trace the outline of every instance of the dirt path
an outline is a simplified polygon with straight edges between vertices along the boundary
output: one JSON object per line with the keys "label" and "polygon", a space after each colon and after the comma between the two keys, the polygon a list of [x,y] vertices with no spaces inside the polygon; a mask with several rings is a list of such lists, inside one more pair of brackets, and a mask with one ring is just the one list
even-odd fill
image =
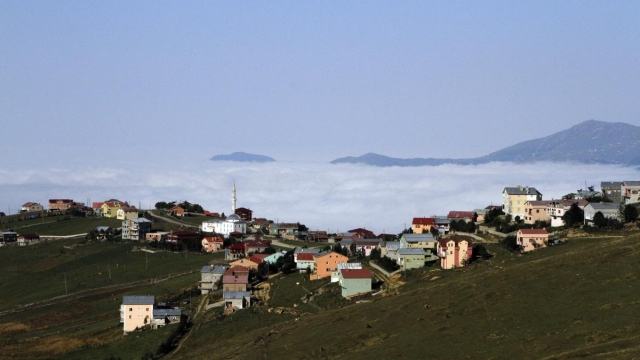
{"label": "dirt path", "polygon": [[194,225],[183,222],[177,220],[172,218],[159,215],[151,211],[148,212],[148,213],[150,217],[161,220],[162,221],[171,223],[182,226],[194,228],[199,228],[199,226]]}

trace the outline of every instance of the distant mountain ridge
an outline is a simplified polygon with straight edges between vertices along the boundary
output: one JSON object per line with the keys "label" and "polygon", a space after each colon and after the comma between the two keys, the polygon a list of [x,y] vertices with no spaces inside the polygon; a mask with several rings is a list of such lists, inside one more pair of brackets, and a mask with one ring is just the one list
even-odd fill
{"label": "distant mountain ridge", "polygon": [[332,161],[333,164],[349,163],[383,167],[388,166],[432,166],[446,164],[480,164],[492,162],[503,162],[528,163],[541,161],[558,162],[574,162],[590,164],[605,164],[640,165],[640,127],[620,122],[615,123],[592,120],[588,120],[567,129],[545,137],[521,142],[481,157],[464,159],[430,158],[396,158],[374,153],[368,153],[361,156],[339,158]]}
{"label": "distant mountain ridge", "polygon": [[268,156],[243,152],[235,152],[228,154],[221,154],[213,156],[210,160],[215,161],[224,161],[247,162],[262,162],[260,163],[269,162],[273,162],[276,160]]}

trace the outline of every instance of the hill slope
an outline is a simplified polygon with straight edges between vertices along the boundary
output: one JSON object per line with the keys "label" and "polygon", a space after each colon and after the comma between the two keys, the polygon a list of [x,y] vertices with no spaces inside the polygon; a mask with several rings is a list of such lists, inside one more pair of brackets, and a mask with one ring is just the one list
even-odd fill
{"label": "hill slope", "polygon": [[[248,359],[286,358],[307,359],[423,359],[485,359],[533,359],[578,357],[587,358],[637,358],[640,354],[640,304],[636,292],[640,285],[640,266],[637,261],[640,250],[639,236],[623,238],[574,239],[565,245],[544,249],[526,256],[518,256],[493,247],[494,259],[456,271],[434,271],[413,273],[398,295],[374,299],[369,303],[355,304],[292,319],[256,308],[236,314],[222,322],[214,320],[200,325],[176,358],[198,358],[202,357]],[[249,320],[252,326],[242,326]]]}
{"label": "hill slope", "polygon": [[525,141],[481,157],[466,159],[451,159],[419,158],[407,159],[387,157],[383,155],[370,153],[357,157],[347,157],[336,159],[331,163],[357,163],[376,166],[414,166],[450,164],[479,164],[497,161],[522,163],[527,162],[545,161],[591,163],[634,165],[640,164],[640,127],[622,123],[611,123],[593,120],[589,120],[557,133],[541,138]]}
{"label": "hill slope", "polygon": [[247,153],[243,152],[234,152],[229,154],[221,154],[213,156],[210,160],[215,161],[226,161],[247,162],[272,162],[276,160],[268,156],[256,154]]}

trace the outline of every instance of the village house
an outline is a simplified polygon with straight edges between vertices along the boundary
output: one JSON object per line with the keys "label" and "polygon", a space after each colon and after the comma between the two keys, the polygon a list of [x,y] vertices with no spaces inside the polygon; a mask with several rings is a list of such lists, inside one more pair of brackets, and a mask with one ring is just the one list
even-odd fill
{"label": "village house", "polygon": [[572,205],[575,204],[584,211],[584,208],[590,203],[583,199],[577,200],[565,199],[560,200],[550,200],[547,209],[550,219],[551,227],[560,227],[565,225],[564,216],[567,211],[569,211]]}
{"label": "village house", "polygon": [[204,236],[202,240],[202,248],[203,252],[210,253],[216,252],[221,250],[223,249],[224,239],[222,236],[214,235],[210,235],[208,236]]}
{"label": "village house", "polygon": [[314,271],[315,265],[314,253],[304,252],[300,252],[302,253],[294,254],[294,260],[296,265],[296,269],[297,269],[301,272],[310,272]]}
{"label": "village house", "polygon": [[542,200],[542,195],[535,187],[521,186],[514,187],[505,187],[503,190],[503,210],[505,214],[510,215],[515,220],[517,216],[520,219],[524,220],[525,216],[525,204],[529,201],[538,201]]}
{"label": "village house", "polygon": [[373,275],[369,269],[340,269],[340,278],[339,283],[341,287],[341,293],[343,297],[348,298],[354,296],[368,293],[372,291],[372,279]]}
{"label": "village house", "polygon": [[218,289],[221,282],[223,276],[226,270],[225,266],[206,265],[202,267],[201,272],[201,280],[199,286],[202,295],[207,294]]}
{"label": "village house", "polygon": [[421,268],[425,266],[426,254],[425,250],[421,248],[400,248],[397,253],[397,263],[402,270],[409,270],[414,269]]}
{"label": "village house", "polygon": [[457,221],[462,220],[468,223],[469,222],[474,222],[476,217],[474,212],[470,211],[450,211],[447,216],[447,219],[451,221]]}
{"label": "village house", "polygon": [[400,248],[400,242],[398,241],[388,241],[383,244],[385,245],[381,247],[381,257],[387,257],[393,260],[397,260],[398,255],[398,251]]}
{"label": "village house", "polygon": [[182,314],[182,310],[179,308],[162,308],[154,307],[153,312],[153,318],[152,327],[155,328],[161,327],[169,324],[173,324],[181,322]]}
{"label": "village house", "polygon": [[584,209],[584,224],[592,224],[595,216],[598,212],[602,213],[605,218],[610,219],[620,220],[620,204],[616,203],[589,203]]}
{"label": "village house", "polygon": [[136,330],[137,329],[146,327],[151,325],[153,318],[153,310],[155,301],[154,296],[123,296],[122,304],[120,308],[120,315],[121,323],[123,323],[123,330],[125,334]]}
{"label": "village house", "polygon": [[140,241],[146,239],[146,235],[151,231],[152,221],[143,217],[138,218],[123,220],[122,225],[122,231],[121,238],[124,240],[129,240]]}
{"label": "village house", "polygon": [[245,245],[242,243],[233,243],[228,246],[228,247],[224,249],[225,251],[225,260],[234,260],[242,258],[246,256],[245,249]]}
{"label": "village house", "polygon": [[252,221],[252,210],[242,207],[238,207],[240,208],[235,209],[234,213],[239,216],[242,220],[247,222]]}
{"label": "village house", "polygon": [[25,246],[34,245],[40,242],[40,236],[37,234],[30,233],[32,234],[21,234],[17,239],[17,245],[20,246]]}
{"label": "village house", "polygon": [[375,234],[371,231],[364,228],[358,228],[347,231],[347,233],[351,234],[353,239],[365,239],[376,238]]}
{"label": "village house", "polygon": [[377,238],[369,238],[365,239],[357,238],[352,240],[351,239],[351,244],[348,248],[351,253],[355,248],[355,253],[360,253],[367,257],[371,255],[371,252],[375,249],[381,249],[382,240]]}
{"label": "village house", "polygon": [[270,247],[270,242],[258,240],[248,240],[243,243],[245,247],[245,256],[248,256],[252,254],[259,253],[266,251],[266,249]]}
{"label": "village house", "polygon": [[250,270],[257,271],[258,269],[259,263],[257,263],[253,261],[248,258],[243,258],[236,260],[229,263],[230,268],[237,267],[242,267],[246,268]]}
{"label": "village house", "polygon": [[48,203],[48,210],[51,212],[64,212],[78,205],[71,199],[50,199]]}
{"label": "village house", "polygon": [[447,217],[441,216],[435,216],[434,219],[440,235],[445,235],[449,233],[450,231],[450,221]]}
{"label": "village house", "polygon": [[119,200],[115,199],[111,199],[102,203],[100,212],[103,217],[110,218],[117,218],[117,214],[119,209],[123,207],[128,207],[128,204]]}
{"label": "village house", "polygon": [[476,222],[479,223],[484,223],[486,215],[488,211],[485,207],[484,209],[475,209],[474,212],[476,215]]}
{"label": "village house", "polygon": [[206,221],[201,224],[201,228],[202,232],[209,233],[215,233],[220,234],[226,237],[233,233],[243,234],[247,234],[247,223],[241,219],[238,215],[233,214],[224,219],[225,220],[220,219],[211,221]]}
{"label": "village house", "polygon": [[199,240],[201,236],[198,232],[189,230],[177,230],[169,233],[166,238],[166,242],[176,245],[180,243],[191,243],[195,242]]}
{"label": "village house", "polygon": [[153,242],[157,242],[166,241],[167,238],[170,233],[171,232],[161,231],[157,231],[153,232],[148,232],[145,236],[146,241]]}
{"label": "village house", "polygon": [[344,263],[348,262],[348,257],[333,251],[331,252],[323,253],[315,255],[314,258],[315,263],[313,272],[310,276],[310,280],[317,280],[325,278],[330,277],[332,273],[336,271],[338,264]]}
{"label": "village house", "polygon": [[5,245],[17,244],[18,235],[16,232],[10,231],[2,231],[4,232],[0,232],[0,244]]}
{"label": "village house", "polygon": [[625,205],[631,204],[635,204],[640,203],[640,181],[624,181],[621,187],[621,195]]}
{"label": "village house", "polygon": [[295,240],[297,237],[300,224],[296,223],[271,223],[269,229],[270,235],[275,236],[279,236],[285,239],[290,240]]}
{"label": "village house", "polygon": [[546,247],[548,243],[549,238],[549,234],[546,229],[521,229],[517,231],[516,239],[516,243],[524,253],[532,251],[536,249]]}
{"label": "village house", "polygon": [[331,283],[335,283],[340,281],[341,275],[341,270],[346,269],[361,269],[363,268],[361,263],[357,262],[349,262],[345,263],[338,263],[336,269],[331,275]]}
{"label": "village house", "polygon": [[249,278],[249,269],[245,267],[239,266],[232,266],[224,272],[223,277],[223,291],[227,292],[240,291],[247,291],[247,287]]}
{"label": "village house", "polygon": [[318,242],[322,243],[326,243],[329,242],[329,237],[326,231],[309,231],[308,234],[308,241]]}
{"label": "village house", "polygon": [[400,241],[400,248],[418,248],[430,251],[430,252],[435,253],[437,245],[437,241],[431,233],[426,233],[424,234],[402,234]]}
{"label": "village house", "polygon": [[286,253],[285,251],[279,251],[281,252],[276,252],[265,257],[263,261],[270,265],[274,265],[277,263],[278,259],[282,258]]}
{"label": "village house", "polygon": [[465,266],[472,253],[471,245],[467,239],[459,236],[454,236],[438,240],[438,246],[437,253],[440,258],[440,264],[442,269],[451,269]]}
{"label": "village house", "polygon": [[44,207],[40,204],[35,202],[28,202],[23,204],[21,208],[21,212],[42,212],[44,211]]}
{"label": "village house", "polygon": [[552,201],[546,201],[543,200],[539,201],[527,201],[525,204],[525,216],[523,219],[526,224],[534,224],[537,222],[550,222],[551,218],[549,211],[549,206]]}
{"label": "village house", "polygon": [[225,310],[240,310],[251,306],[251,293],[248,291],[223,291],[223,297],[225,304]]}
{"label": "village house", "polygon": [[434,217],[414,217],[412,221],[411,229],[414,234],[428,233],[431,232],[431,229],[436,226]]}
{"label": "village house", "polygon": [[601,182],[601,191],[605,199],[614,203],[622,203],[622,188],[623,182]]}
{"label": "village house", "polygon": [[137,219],[139,216],[139,211],[135,207],[129,206],[124,206],[122,207],[117,209],[116,212],[116,219],[119,220],[130,220]]}
{"label": "village house", "polygon": [[179,217],[184,217],[186,212],[186,211],[183,207],[179,206],[173,206],[169,211],[169,212],[172,216]]}
{"label": "village house", "polygon": [[257,253],[250,256],[249,255],[249,260],[255,263],[259,266],[265,262],[264,258],[265,259],[269,254],[263,254],[265,253],[259,254]]}

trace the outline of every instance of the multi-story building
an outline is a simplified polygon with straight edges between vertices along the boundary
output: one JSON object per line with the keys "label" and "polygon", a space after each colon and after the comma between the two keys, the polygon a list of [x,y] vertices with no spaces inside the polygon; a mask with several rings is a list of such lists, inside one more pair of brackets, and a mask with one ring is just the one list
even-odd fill
{"label": "multi-story building", "polygon": [[201,270],[201,279],[199,287],[201,291],[201,294],[207,294],[210,292],[218,289],[222,278],[226,270],[226,266],[205,265]]}
{"label": "multi-story building", "polygon": [[584,210],[585,206],[589,204],[587,200],[581,199],[577,200],[571,199],[563,199],[561,200],[551,200],[548,205],[547,210],[550,219],[551,227],[560,227],[565,225],[564,216],[566,212],[570,209],[573,204],[576,204],[580,209]]}
{"label": "multi-story building", "polygon": [[28,202],[24,204],[23,204],[21,208],[21,212],[41,212],[45,209],[44,208],[41,204],[34,202]]}
{"label": "multi-story building", "polygon": [[71,199],[50,199],[48,205],[48,210],[54,212],[63,212],[68,210],[76,206],[77,204]]}
{"label": "multi-story building", "polygon": [[521,229],[517,231],[516,239],[516,243],[520,248],[522,252],[529,252],[539,248],[542,248],[547,246],[549,238],[549,234],[546,229]]}
{"label": "multi-story building", "polygon": [[604,198],[609,201],[616,203],[622,203],[622,188],[623,182],[601,182],[601,190]]}
{"label": "multi-story building", "polygon": [[413,233],[416,234],[429,233],[432,228],[436,226],[435,219],[432,217],[413,217],[411,228]]}
{"label": "multi-story building", "polygon": [[151,232],[152,222],[151,220],[141,217],[139,218],[123,220],[122,225],[122,240],[130,240],[141,241],[146,239],[146,235]]}
{"label": "multi-story building", "polygon": [[523,220],[527,224],[534,224],[539,221],[542,222],[550,222],[551,218],[549,212],[549,207],[551,201],[540,200],[542,201],[527,201],[525,204],[525,216]]}
{"label": "multi-story building", "polygon": [[438,240],[438,247],[437,252],[440,259],[440,264],[442,269],[451,269],[465,266],[467,261],[469,260],[472,254],[471,245],[467,239],[454,236],[447,238]]}
{"label": "multi-story building", "polygon": [[511,215],[514,220],[517,218],[524,220],[525,218],[525,204],[529,201],[538,201],[542,200],[542,195],[535,187],[521,186],[517,186],[515,187],[505,187],[503,190],[503,209],[506,214]]}
{"label": "multi-story building", "polygon": [[621,187],[621,191],[622,199],[625,205],[629,204],[633,204],[640,203],[640,181],[624,181]]}
{"label": "multi-story building", "polygon": [[202,232],[209,233],[215,233],[223,235],[226,237],[233,233],[237,233],[244,234],[247,232],[247,223],[241,219],[238,215],[233,214],[222,220],[206,221],[201,224],[201,228]]}
{"label": "multi-story building", "polygon": [[120,309],[120,315],[121,323],[123,323],[123,331],[126,333],[151,325],[153,318],[154,303],[155,301],[154,296],[124,296],[122,302]]}

